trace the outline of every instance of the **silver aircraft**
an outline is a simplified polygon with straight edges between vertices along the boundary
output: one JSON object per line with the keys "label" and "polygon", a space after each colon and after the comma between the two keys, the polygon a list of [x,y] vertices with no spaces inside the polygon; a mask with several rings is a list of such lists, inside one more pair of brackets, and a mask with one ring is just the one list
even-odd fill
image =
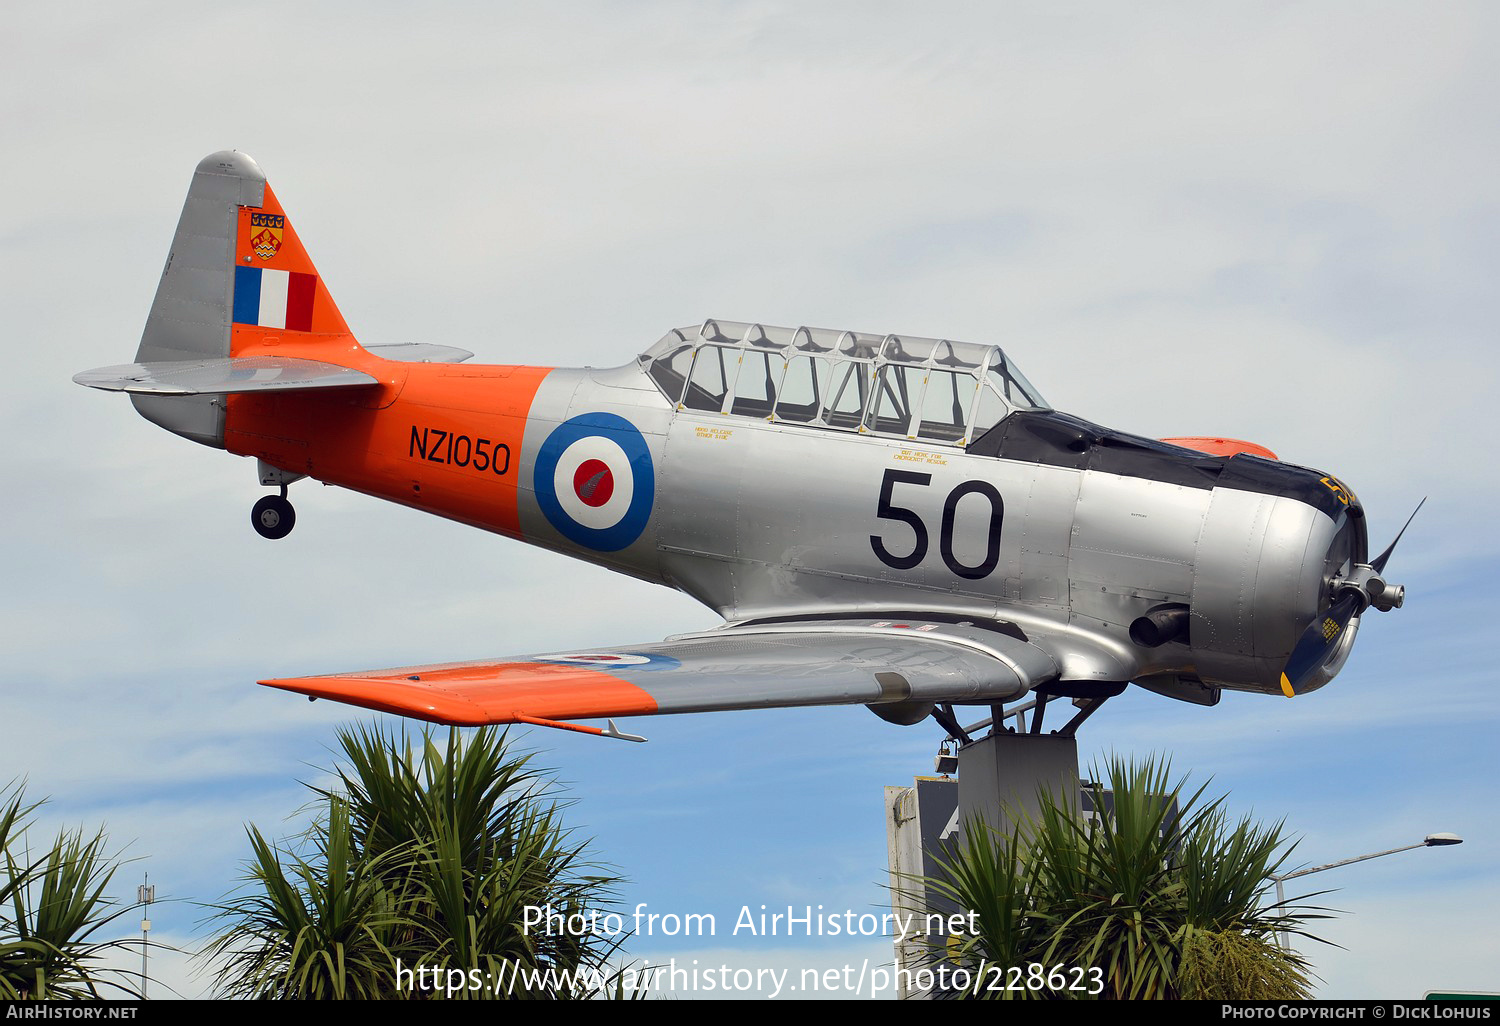
{"label": "silver aircraft", "polygon": [[256,162],[228,150],[199,163],[134,363],[77,374],[81,384],[129,393],[140,415],[191,440],[257,459],[261,485],[279,489],[256,502],[251,523],[266,538],[284,537],[295,521],[286,486],[306,476],[443,516],[686,592],[725,618],[721,629],[620,648],[262,681],[279,688],[443,723],[531,723],[637,740],[575,719],[800,705],[863,704],[887,721],[911,725],[931,716],[954,731],[953,707],[1067,696],[1080,708],[1070,728],[1131,683],[1171,698],[1212,706],[1224,688],[1292,697],[1326,685],[1345,664],[1364,610],[1400,607],[1404,590],[1382,578],[1392,547],[1370,559],[1361,503],[1335,476],[1280,462],[1260,446],[1223,439],[1148,440],[1053,410],[1000,347],[932,338],[712,320],[670,332],[628,364],[611,370],[479,365],[465,351],[437,345],[361,346],[354,338]]}

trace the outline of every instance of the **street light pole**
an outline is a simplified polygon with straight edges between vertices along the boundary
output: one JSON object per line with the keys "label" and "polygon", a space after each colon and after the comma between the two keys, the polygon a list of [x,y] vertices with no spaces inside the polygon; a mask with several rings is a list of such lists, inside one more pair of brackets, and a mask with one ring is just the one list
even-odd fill
{"label": "street light pole", "polygon": [[[1417,848],[1449,846],[1463,843],[1463,839],[1456,834],[1448,833],[1436,833],[1427,835],[1422,842],[1364,855],[1354,857],[1315,867],[1298,870],[1287,874],[1273,875],[1267,877],[1276,883],[1278,907],[1285,906],[1284,881],[1344,866]],[[1279,931],[1281,946],[1284,950],[1288,948],[1288,942],[1286,930]]]}

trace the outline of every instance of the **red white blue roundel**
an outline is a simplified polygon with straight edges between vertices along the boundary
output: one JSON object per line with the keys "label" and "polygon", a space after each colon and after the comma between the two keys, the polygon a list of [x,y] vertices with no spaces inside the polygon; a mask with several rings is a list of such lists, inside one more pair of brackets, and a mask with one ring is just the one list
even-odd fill
{"label": "red white blue roundel", "polygon": [[597,551],[612,552],[625,548],[639,537],[649,519],[654,499],[654,470],[649,450],[639,430],[621,416],[605,413],[591,413],[575,417],[559,425],[542,444],[535,461],[534,480],[536,499],[548,522],[570,541]]}
{"label": "red white blue roundel", "polygon": [[651,670],[674,669],[680,667],[681,662],[673,657],[649,653],[615,652],[590,652],[562,654],[535,658],[537,662],[542,662],[584,666],[605,670]]}

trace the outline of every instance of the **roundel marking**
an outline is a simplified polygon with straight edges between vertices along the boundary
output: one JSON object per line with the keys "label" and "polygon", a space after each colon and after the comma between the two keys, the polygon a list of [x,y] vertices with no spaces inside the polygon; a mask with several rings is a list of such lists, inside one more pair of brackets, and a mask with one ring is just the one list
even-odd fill
{"label": "roundel marking", "polygon": [[654,470],[650,452],[639,430],[623,417],[606,413],[590,413],[569,419],[553,430],[539,449],[534,466],[534,485],[537,502],[548,522],[568,540],[596,551],[611,552],[626,548],[639,537],[649,519],[654,500]]}
{"label": "roundel marking", "polygon": [[536,658],[540,662],[586,666],[603,670],[625,668],[651,670],[673,669],[681,665],[680,661],[672,657],[654,654],[619,652],[591,652],[563,654]]}

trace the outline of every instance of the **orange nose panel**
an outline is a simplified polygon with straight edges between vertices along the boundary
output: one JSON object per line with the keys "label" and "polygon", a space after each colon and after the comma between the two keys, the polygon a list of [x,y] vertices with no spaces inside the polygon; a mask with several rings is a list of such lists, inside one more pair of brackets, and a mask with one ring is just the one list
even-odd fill
{"label": "orange nose panel", "polygon": [[1265,459],[1278,460],[1279,458],[1274,452],[1258,444],[1242,440],[1216,437],[1202,437],[1192,436],[1164,438],[1161,441],[1197,451],[1210,455],[1228,457],[1243,453],[1257,456]]}

